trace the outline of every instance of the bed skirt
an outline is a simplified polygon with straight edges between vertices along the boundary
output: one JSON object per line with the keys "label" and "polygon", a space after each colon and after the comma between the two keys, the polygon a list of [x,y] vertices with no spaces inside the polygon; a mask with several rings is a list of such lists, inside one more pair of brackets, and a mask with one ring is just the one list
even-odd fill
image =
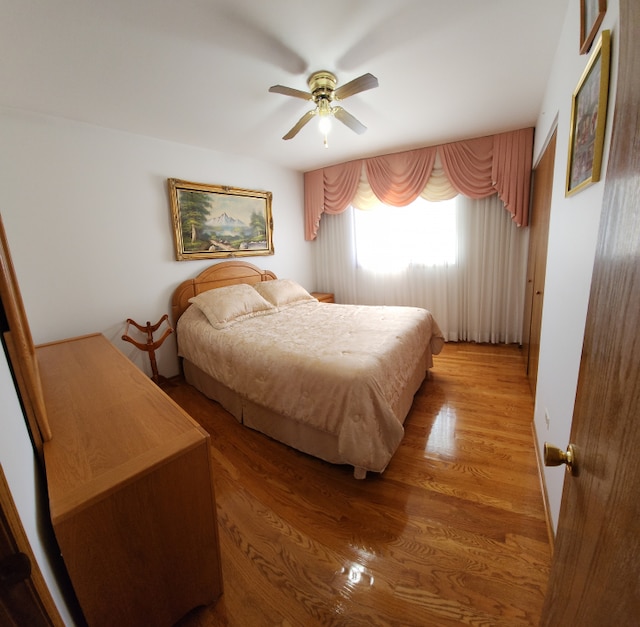
{"label": "bed skirt", "polygon": [[[338,436],[274,412],[243,397],[207,374],[187,359],[183,359],[183,369],[185,380],[209,398],[218,402],[241,423],[295,449],[333,464],[342,464],[353,465],[355,478],[364,479],[368,470],[382,473],[386,468],[368,469],[356,466],[352,461],[341,456],[338,449]],[[428,368],[432,365],[431,352],[429,348],[410,377],[404,391],[400,396],[394,408],[395,415],[400,417],[403,424],[412,406],[414,397],[426,376]]]}

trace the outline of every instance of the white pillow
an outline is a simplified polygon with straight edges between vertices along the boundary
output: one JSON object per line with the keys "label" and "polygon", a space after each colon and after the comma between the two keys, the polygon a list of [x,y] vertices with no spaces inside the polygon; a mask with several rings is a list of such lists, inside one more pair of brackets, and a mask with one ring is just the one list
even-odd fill
{"label": "white pillow", "polygon": [[275,280],[263,281],[254,285],[255,290],[270,303],[275,306],[281,308],[301,302],[317,300],[295,281],[288,279],[277,279]]}
{"label": "white pillow", "polygon": [[248,318],[276,311],[276,309],[248,284],[237,284],[207,291],[189,299],[189,302],[201,310],[214,328],[221,329]]}

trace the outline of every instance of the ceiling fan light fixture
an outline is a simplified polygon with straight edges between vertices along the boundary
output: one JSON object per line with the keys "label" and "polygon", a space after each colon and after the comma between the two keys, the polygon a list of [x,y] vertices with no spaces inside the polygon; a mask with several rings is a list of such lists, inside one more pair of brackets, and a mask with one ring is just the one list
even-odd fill
{"label": "ceiling fan light fixture", "polygon": [[324,137],[324,147],[328,149],[328,135],[331,130],[332,125],[331,120],[333,113],[333,109],[326,98],[321,98],[317,104],[318,126],[319,131]]}
{"label": "ceiling fan light fixture", "polygon": [[330,132],[332,127],[331,120],[331,115],[321,115],[319,118],[319,122],[318,127],[321,133],[326,135]]}

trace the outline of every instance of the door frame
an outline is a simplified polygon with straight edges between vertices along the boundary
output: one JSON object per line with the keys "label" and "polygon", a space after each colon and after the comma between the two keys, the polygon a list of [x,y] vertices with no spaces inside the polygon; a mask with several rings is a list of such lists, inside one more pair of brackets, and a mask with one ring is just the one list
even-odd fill
{"label": "door frame", "polygon": [[[37,616],[42,619],[41,624],[56,627],[65,627],[64,622],[56,606],[50,591],[47,586],[24,529],[1,464],[0,465],[0,532],[8,539],[8,543],[16,553],[22,553],[26,555],[31,565],[31,572],[29,577],[22,583],[15,584],[24,587],[20,596],[25,603],[29,605],[25,612],[30,616]],[[0,604],[5,612],[12,616],[10,607],[6,606],[0,595]]]}

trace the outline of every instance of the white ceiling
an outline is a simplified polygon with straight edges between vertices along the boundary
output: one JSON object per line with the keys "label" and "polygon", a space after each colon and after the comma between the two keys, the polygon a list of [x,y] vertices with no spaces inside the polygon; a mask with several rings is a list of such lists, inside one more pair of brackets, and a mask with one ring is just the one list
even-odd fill
{"label": "white ceiling", "polygon": [[[229,153],[236,153],[303,171],[352,159],[506,131],[535,124],[569,0],[4,0],[0,0],[0,104]],[[360,136],[336,121],[326,150],[313,120],[293,139],[285,142],[281,138],[312,105],[302,100],[268,92],[270,85],[281,84],[306,91],[308,74],[323,68],[335,72],[341,85],[369,71],[379,79],[379,87],[344,100],[341,105],[369,128]]]}

